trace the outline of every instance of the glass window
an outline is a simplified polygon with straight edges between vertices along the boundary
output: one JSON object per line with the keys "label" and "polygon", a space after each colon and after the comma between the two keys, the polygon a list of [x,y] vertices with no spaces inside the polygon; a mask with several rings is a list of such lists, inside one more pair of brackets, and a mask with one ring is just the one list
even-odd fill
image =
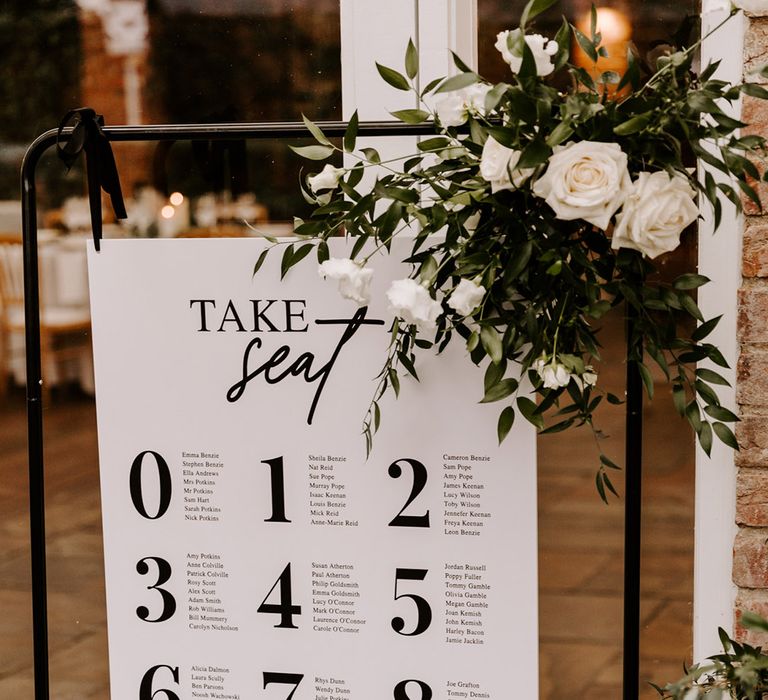
{"label": "glass window", "polygon": [[[590,431],[586,430],[540,437],[539,446],[540,677],[542,699],[594,697],[617,698],[621,696],[623,573],[623,503],[616,498],[606,507],[597,496],[594,481],[598,454]],[[642,575],[641,698],[658,697],[646,681],[663,684],[679,678],[683,661],[690,660],[692,639],[694,442],[686,423],[678,419],[668,395],[671,388],[657,371],[657,397],[644,413],[644,513]],[[697,2],[656,0],[641,2],[614,0],[599,5],[597,22],[610,56],[600,61],[599,70],[625,71],[627,50],[631,48],[645,63],[646,76],[657,55],[670,45],[686,40],[694,27]],[[523,0],[479,0],[479,72],[493,82],[509,80],[509,68],[494,47],[497,32],[518,27]],[[619,307],[603,319],[600,373],[602,387],[621,396],[625,389],[625,349],[623,312]],[[535,31],[554,38],[563,16],[589,34],[591,3],[587,0],[565,0],[535,19]],[[601,410],[599,427],[610,439],[602,446],[615,461],[623,465],[624,408],[611,406]],[[662,277],[670,281],[685,269],[694,269],[697,252],[695,235],[688,234],[679,250],[658,260]],[[594,70],[586,56],[575,46],[572,59],[588,70]],[[621,473],[610,474],[622,494]]]}

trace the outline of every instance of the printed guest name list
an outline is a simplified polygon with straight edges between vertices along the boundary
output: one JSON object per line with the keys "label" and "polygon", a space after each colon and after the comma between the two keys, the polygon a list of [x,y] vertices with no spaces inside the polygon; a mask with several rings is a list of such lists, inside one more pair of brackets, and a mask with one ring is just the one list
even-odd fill
{"label": "printed guest name list", "polygon": [[[306,260],[280,281],[279,255],[272,253],[255,277],[252,268],[265,244],[258,240],[103,241],[101,253],[89,252],[104,528],[112,699],[212,698],[281,700],[483,698],[506,700],[513,676],[517,693],[537,698],[537,618],[535,434],[520,420],[501,447],[494,436],[498,406],[479,405],[483,368],[468,372],[460,339],[439,356],[422,351],[418,366],[420,383],[403,377],[400,398],[381,399],[381,426],[368,456],[360,429],[386,355],[392,318],[382,300],[389,282],[407,275],[408,246],[396,241],[392,256],[376,255],[372,305],[363,309],[343,299]],[[345,241],[331,245],[334,257],[348,256]]]}

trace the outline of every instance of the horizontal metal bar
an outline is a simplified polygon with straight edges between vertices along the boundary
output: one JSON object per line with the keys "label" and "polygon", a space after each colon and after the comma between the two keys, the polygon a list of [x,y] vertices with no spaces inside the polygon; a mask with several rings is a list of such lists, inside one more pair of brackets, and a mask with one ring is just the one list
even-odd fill
{"label": "horizontal metal bar", "polygon": [[[311,137],[311,133],[303,122],[262,122],[257,123],[185,124],[129,125],[103,126],[103,132],[111,142],[163,141],[174,140],[207,140],[211,141],[226,140],[304,138]],[[360,122],[358,129],[358,137],[413,136],[435,134],[435,125],[431,122],[416,125],[393,121]],[[344,137],[349,122],[337,121],[326,121],[316,123],[330,139]],[[56,143],[57,130],[49,130],[37,138],[33,145],[37,149],[50,147]],[[61,133],[64,139],[68,138],[73,129],[67,128]]]}

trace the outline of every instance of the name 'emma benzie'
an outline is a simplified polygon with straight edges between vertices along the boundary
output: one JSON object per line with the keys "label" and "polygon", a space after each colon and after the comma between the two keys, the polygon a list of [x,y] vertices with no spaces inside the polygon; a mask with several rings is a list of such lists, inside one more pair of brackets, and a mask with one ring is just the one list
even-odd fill
{"label": "name 'emma benzie'", "polygon": [[[383,320],[366,318],[367,306],[356,310],[352,317],[339,319],[331,318],[314,320],[315,325],[336,325],[344,327],[342,333],[329,359],[320,368],[314,369],[317,363],[314,353],[306,351],[292,359],[290,345],[284,344],[276,349],[269,358],[264,361],[256,356],[262,347],[262,338],[257,335],[248,342],[244,350],[240,377],[228,390],[226,395],[229,402],[236,402],[243,396],[248,385],[261,375],[267,384],[277,384],[288,377],[302,377],[307,384],[318,383],[307,416],[307,423],[311,424],[324,388],[344,346],[349,342],[363,325],[385,325]],[[197,332],[280,333],[307,333],[309,325],[305,317],[306,299],[289,299],[247,300],[247,314],[230,299],[223,308],[213,299],[191,299],[190,309],[199,311]]]}

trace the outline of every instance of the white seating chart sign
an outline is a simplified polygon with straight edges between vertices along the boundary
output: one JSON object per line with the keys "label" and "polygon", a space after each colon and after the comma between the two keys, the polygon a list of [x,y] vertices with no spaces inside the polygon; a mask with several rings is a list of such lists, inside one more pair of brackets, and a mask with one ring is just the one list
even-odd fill
{"label": "white seating chart sign", "polygon": [[[314,259],[303,260],[280,281],[281,245],[271,252],[255,277],[252,269],[266,243],[257,239],[104,240],[101,253],[89,249],[105,554],[112,699],[405,700],[538,698],[535,431],[520,415],[506,441],[499,447],[495,422],[502,403],[482,404],[482,369],[473,370],[460,337],[442,355],[420,350],[417,366],[421,382],[403,376],[399,400],[388,393],[381,402],[381,426],[367,460],[361,427],[386,356],[392,319],[384,295],[390,281],[407,276],[408,242],[397,242],[391,255],[374,256],[373,304],[364,310],[341,298],[333,282],[320,279]],[[350,248],[341,238],[330,245],[332,257],[348,257]]]}

